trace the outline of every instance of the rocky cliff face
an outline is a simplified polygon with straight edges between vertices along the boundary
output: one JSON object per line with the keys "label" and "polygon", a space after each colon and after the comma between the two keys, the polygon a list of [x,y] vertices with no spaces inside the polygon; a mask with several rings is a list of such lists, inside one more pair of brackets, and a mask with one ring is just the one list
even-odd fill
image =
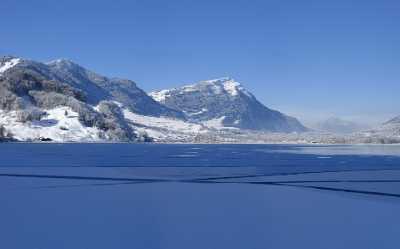
{"label": "rocky cliff face", "polygon": [[188,119],[194,122],[206,122],[206,124],[213,124],[224,127],[232,127],[242,129],[270,131],[273,132],[302,132],[308,130],[298,120],[282,113],[268,108],[261,103],[239,83],[229,78],[222,78],[214,80],[204,81],[194,84],[172,89],[159,91],[150,93],[153,98],[163,104],[173,109],[181,111],[187,115]]}

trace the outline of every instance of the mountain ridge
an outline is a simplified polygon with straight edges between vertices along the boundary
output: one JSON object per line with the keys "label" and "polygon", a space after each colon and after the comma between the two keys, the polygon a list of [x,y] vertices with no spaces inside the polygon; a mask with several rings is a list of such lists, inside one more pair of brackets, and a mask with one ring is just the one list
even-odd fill
{"label": "mountain ridge", "polygon": [[148,96],[143,90],[138,87],[134,81],[113,77],[111,78],[103,76],[85,68],[70,60],[63,59],[59,59],[46,64],[64,78],[62,80],[86,92],[90,91],[91,89],[85,89],[88,85],[92,87],[92,89],[98,89],[100,96],[94,96],[94,98],[89,100],[93,104],[97,104],[99,100],[112,99],[116,100],[130,108],[133,111],[144,115],[157,116],[164,116],[182,119],[185,119],[183,113],[170,109],[158,103]]}
{"label": "mountain ridge", "polygon": [[[166,142],[255,142],[259,140],[264,142],[281,140],[286,141],[318,141],[319,133],[312,133],[295,118],[269,108],[264,105],[240,83],[229,77],[207,80],[188,85],[147,94],[132,80],[104,76],[88,69],[68,59],[60,59],[44,63],[12,56],[0,57],[0,124],[3,133],[7,135],[6,140],[13,138],[23,141],[35,141],[44,139],[44,141],[98,141],[131,142],[147,141]],[[320,141],[343,141],[342,138],[321,137]],[[381,141],[375,136],[373,141]]]}

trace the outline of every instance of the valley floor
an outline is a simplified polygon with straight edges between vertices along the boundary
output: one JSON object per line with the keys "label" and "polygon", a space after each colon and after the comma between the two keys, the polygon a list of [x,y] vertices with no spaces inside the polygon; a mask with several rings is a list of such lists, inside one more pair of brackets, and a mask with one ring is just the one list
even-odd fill
{"label": "valley floor", "polygon": [[[156,143],[199,143],[218,144],[223,143],[264,144],[393,144],[400,143],[400,136],[393,131],[381,130],[374,130],[343,135],[313,131],[299,133],[295,132],[291,133],[279,133],[245,130],[229,127],[223,127],[217,122],[193,123],[171,118],[146,116],[137,114],[123,108],[123,114],[128,123],[136,132],[139,137],[147,137]],[[14,111],[7,112],[0,110],[0,124],[9,134],[13,138],[19,141],[40,141],[65,142],[108,142],[107,136],[102,131],[95,127],[87,127],[81,124],[78,118],[78,114],[68,107],[62,106],[58,108],[46,110],[47,115],[39,120],[22,122],[18,120],[18,112]]]}

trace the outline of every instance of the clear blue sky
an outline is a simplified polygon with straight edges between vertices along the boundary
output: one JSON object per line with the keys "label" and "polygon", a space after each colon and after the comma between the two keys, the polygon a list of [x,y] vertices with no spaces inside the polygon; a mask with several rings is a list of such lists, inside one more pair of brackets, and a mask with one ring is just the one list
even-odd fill
{"label": "clear blue sky", "polygon": [[375,122],[379,122],[394,115],[400,115],[400,1],[396,0],[251,0],[203,0],[199,1],[169,0],[135,0],[127,1],[70,0],[66,1],[42,0],[28,1],[2,0],[0,7],[0,54],[11,54],[43,61],[59,58],[69,58],[93,70],[109,76],[125,77],[136,81],[145,90],[161,89],[196,81],[224,76],[230,76],[241,82],[265,104],[308,121],[334,115]]}

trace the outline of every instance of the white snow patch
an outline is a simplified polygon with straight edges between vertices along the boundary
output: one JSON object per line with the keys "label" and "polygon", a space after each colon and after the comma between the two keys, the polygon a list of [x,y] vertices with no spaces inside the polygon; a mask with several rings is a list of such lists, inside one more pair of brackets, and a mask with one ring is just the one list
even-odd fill
{"label": "white snow patch", "polygon": [[194,116],[202,114],[208,111],[209,110],[205,108],[201,108],[203,109],[197,112],[188,113],[186,112],[184,113],[190,116]]}
{"label": "white snow patch", "polygon": [[184,86],[182,90],[184,91],[182,92],[193,92],[198,90],[195,85],[187,85],[189,86]]}
{"label": "white snow patch", "polygon": [[230,95],[234,96],[238,95],[238,87],[241,85],[237,82],[233,81],[228,81],[223,83],[223,86],[226,92],[227,91]]}
{"label": "white snow patch", "polygon": [[0,75],[4,73],[6,71],[13,67],[19,63],[20,63],[21,59],[19,58],[14,58],[4,63],[0,68]]}
{"label": "white snow patch", "polygon": [[213,128],[219,129],[224,127],[223,122],[226,117],[225,116],[221,116],[223,117],[213,119],[203,122],[204,125],[208,127]]}
{"label": "white snow patch", "polygon": [[199,124],[191,123],[180,120],[167,118],[163,117],[156,117],[140,115],[132,112],[126,109],[123,109],[124,117],[133,123],[134,126],[138,131],[145,132],[151,137],[157,141],[164,140],[177,140],[185,138],[189,136],[195,136],[196,134],[206,132],[207,130],[205,127]]}
{"label": "white snow patch", "polygon": [[161,90],[163,91],[153,92],[149,93],[149,97],[150,96],[155,100],[159,102],[161,102],[165,101],[165,100],[167,96],[170,91],[168,90]]}
{"label": "white snow patch", "polygon": [[223,121],[224,121],[226,117],[224,116],[221,117],[213,119],[203,122],[203,123],[206,127],[211,128],[218,130],[231,129],[238,129],[234,127],[228,127],[224,126]]}
{"label": "white snow patch", "polygon": [[240,83],[231,78],[227,77],[222,77],[224,78],[215,79],[201,82],[204,84],[208,84],[213,85],[215,89],[219,89],[214,91],[216,94],[220,94],[225,91],[226,92],[232,96],[237,96],[240,92],[252,98],[252,94],[247,91]]}

